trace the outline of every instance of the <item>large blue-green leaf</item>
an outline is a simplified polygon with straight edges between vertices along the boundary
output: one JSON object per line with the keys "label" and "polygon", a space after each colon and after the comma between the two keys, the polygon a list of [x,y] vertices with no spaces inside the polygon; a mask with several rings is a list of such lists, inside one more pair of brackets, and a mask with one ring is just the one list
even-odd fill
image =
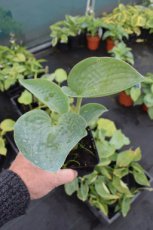
{"label": "large blue-green leaf", "polygon": [[68,87],[64,87],[63,90],[66,94],[70,96],[81,97],[100,97],[114,94],[131,87],[139,82],[143,81],[143,76],[139,73],[131,66],[123,61],[108,57],[92,57],[84,60],[75,65],[70,72],[68,78]]}
{"label": "large blue-green leaf", "polygon": [[20,80],[21,85],[22,85],[34,95],[42,102],[52,110],[58,113],[63,113],[68,112],[69,106],[68,101],[68,97],[64,94],[59,86],[52,82],[42,79],[33,79],[31,80]]}
{"label": "large blue-green leaf", "polygon": [[25,114],[18,119],[15,125],[14,135],[15,141],[19,149],[25,156],[27,158],[36,165],[41,168],[50,171],[56,171],[61,168],[66,158],[70,151],[86,134],[86,123],[84,119],[80,116],[74,113],[66,113],[61,116],[57,125],[53,125],[51,119],[48,114],[43,111],[39,110],[34,110]]}
{"label": "large blue-green leaf", "polygon": [[88,125],[94,120],[98,118],[100,116],[105,112],[107,111],[106,107],[100,104],[96,103],[90,103],[83,105],[80,110],[80,114],[86,121]]}

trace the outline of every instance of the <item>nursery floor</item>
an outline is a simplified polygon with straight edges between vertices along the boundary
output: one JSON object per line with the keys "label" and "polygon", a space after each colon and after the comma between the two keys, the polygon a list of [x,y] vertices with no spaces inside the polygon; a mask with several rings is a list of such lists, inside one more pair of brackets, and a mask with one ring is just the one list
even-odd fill
{"label": "nursery floor", "polygon": [[[1,228],[3,230],[79,230],[122,230],[120,229],[129,230],[153,230],[153,193],[145,192],[135,201],[130,212],[126,218],[121,217],[112,224],[110,225],[103,221],[100,222],[88,209],[85,204],[78,200],[75,196],[71,197],[66,196],[63,190],[63,187],[60,187],[41,200],[31,202],[29,209],[27,210],[27,214],[12,221]],[[131,146],[134,147],[140,146],[143,154],[142,163],[146,170],[153,176],[153,121],[151,121],[145,113],[135,108],[122,108],[116,101],[116,97],[109,97],[96,100],[101,102],[110,110],[104,116],[113,120],[119,129],[120,127],[126,135],[131,138]],[[84,58],[91,56],[104,56],[106,55],[102,48],[100,51],[92,52],[85,49],[73,50],[64,52],[49,50],[38,54],[37,56],[43,58],[47,58],[50,67],[50,71],[54,71],[57,67],[61,67],[70,70],[73,65]],[[146,44],[133,44],[132,46],[134,51],[136,62],[135,66],[140,72],[144,74],[147,72],[153,72],[153,67],[152,63],[153,57],[153,47],[151,47]],[[13,107],[7,97],[0,95],[0,104],[1,106],[0,119],[7,117],[12,117],[16,119],[17,115]]]}

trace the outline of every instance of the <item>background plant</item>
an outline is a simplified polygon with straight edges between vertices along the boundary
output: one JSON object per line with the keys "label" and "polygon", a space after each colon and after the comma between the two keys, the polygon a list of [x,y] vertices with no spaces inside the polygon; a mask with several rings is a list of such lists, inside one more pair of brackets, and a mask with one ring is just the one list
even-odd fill
{"label": "background plant", "polygon": [[87,33],[91,36],[97,36],[99,32],[99,31],[102,27],[102,22],[101,18],[96,18],[92,15],[86,15],[85,21],[84,25],[85,23],[85,27],[87,31]]}
{"label": "background plant", "polygon": [[147,109],[147,112],[151,120],[152,118],[153,120],[153,74],[151,73],[147,73],[143,83],[138,87],[133,87],[126,91],[127,94],[130,95],[134,102],[134,105],[145,105]]}
{"label": "background plant", "polygon": [[128,34],[136,34],[138,37],[141,33],[141,30],[142,28],[147,29],[152,29],[153,10],[153,8],[151,7],[145,7],[141,5],[127,5],[119,4],[111,13],[105,14],[105,15],[102,19],[104,23],[108,24],[108,25],[113,23],[115,25],[119,25],[123,27]]}
{"label": "background plant", "polygon": [[74,37],[84,32],[86,26],[85,19],[87,17],[83,16],[76,16],[66,15],[64,20],[58,21],[58,22],[51,25],[50,27],[51,33],[50,35],[51,39],[51,43],[53,47],[57,45],[58,42],[63,43],[68,43],[69,37]]}
{"label": "background plant", "polygon": [[128,33],[119,25],[109,24],[103,27],[107,30],[106,31],[103,35],[103,40],[108,39],[106,38],[111,38],[112,40],[118,42],[116,41],[121,41],[124,39],[122,38],[127,38],[127,39],[129,38]]}
{"label": "background plant", "polygon": [[121,43],[117,43],[115,47],[111,50],[109,52],[113,57],[119,60],[122,60],[132,65],[134,65],[134,57],[131,51],[132,49],[126,46],[127,45],[123,42],[119,42]]}
{"label": "background plant", "polygon": [[3,120],[0,124],[0,155],[6,156],[7,152],[6,143],[5,134],[8,132],[13,131],[15,122],[13,120],[9,119],[7,119]]}
{"label": "background plant", "polygon": [[38,60],[25,48],[15,42],[14,38],[10,40],[11,42],[10,47],[4,46],[0,46],[0,90],[3,91],[8,89],[13,85],[20,79],[29,78],[37,78],[38,74],[43,73],[44,73],[44,70],[41,64],[42,60],[43,59]]}
{"label": "background plant", "polygon": [[[141,159],[141,153],[140,148],[133,150],[131,149],[123,150],[123,146],[128,145],[130,142],[128,138],[123,134],[121,130],[118,130],[113,122],[107,119],[100,118],[97,122],[93,132],[97,147],[100,158],[100,163],[96,167],[93,173],[90,174],[81,178],[77,178],[72,182],[66,185],[65,186],[65,190],[68,195],[71,195],[76,192],[78,198],[83,201],[87,201],[93,206],[103,212],[106,216],[110,216],[110,207],[114,207],[114,214],[117,212],[121,212],[124,217],[126,216],[130,209],[131,204],[132,200],[137,193],[144,187],[149,187],[150,184],[141,165],[137,162]],[[131,188],[126,180],[128,175],[130,175],[135,183]]]}

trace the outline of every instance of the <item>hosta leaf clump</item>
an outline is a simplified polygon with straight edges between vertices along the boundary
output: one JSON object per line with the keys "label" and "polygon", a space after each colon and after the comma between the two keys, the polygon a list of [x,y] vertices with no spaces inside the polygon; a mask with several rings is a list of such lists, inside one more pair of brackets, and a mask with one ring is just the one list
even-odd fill
{"label": "hosta leaf clump", "polygon": [[[36,165],[50,171],[55,171],[59,169],[72,148],[77,144],[79,140],[86,135],[86,127],[97,120],[99,116],[107,110],[103,105],[96,103],[88,103],[81,106],[83,97],[100,97],[113,94],[125,89],[139,82],[143,81],[143,77],[132,67],[126,63],[112,58],[107,58],[91,57],[80,62],[74,66],[68,75],[60,69],[54,73],[57,76],[49,78],[50,80],[45,77],[41,79],[24,80],[20,80],[20,83],[33,95],[39,100],[42,106],[44,105],[48,107],[46,113],[39,110],[29,112],[21,117],[17,122],[15,126],[15,141],[20,151]],[[124,144],[128,144],[128,139],[122,137],[120,133],[113,137],[111,145],[105,156],[105,150],[100,154],[102,158],[113,155],[116,144],[119,148]],[[67,77],[67,87],[60,88],[61,81],[66,80]],[[58,85],[51,80],[55,79]],[[53,117],[57,119],[53,123]],[[105,142],[105,149],[108,147]],[[75,100],[71,100],[75,97]],[[109,135],[111,132],[109,129]],[[62,76],[60,77],[60,72]]]}

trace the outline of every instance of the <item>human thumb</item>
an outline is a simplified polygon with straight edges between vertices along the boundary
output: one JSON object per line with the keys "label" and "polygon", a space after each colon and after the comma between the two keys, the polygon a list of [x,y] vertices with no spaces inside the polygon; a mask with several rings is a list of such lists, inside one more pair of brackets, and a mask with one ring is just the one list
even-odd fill
{"label": "human thumb", "polygon": [[75,171],[71,169],[62,169],[56,172],[58,173],[55,174],[56,180],[56,187],[63,184],[69,183],[74,180],[77,176],[78,175],[77,171]]}

